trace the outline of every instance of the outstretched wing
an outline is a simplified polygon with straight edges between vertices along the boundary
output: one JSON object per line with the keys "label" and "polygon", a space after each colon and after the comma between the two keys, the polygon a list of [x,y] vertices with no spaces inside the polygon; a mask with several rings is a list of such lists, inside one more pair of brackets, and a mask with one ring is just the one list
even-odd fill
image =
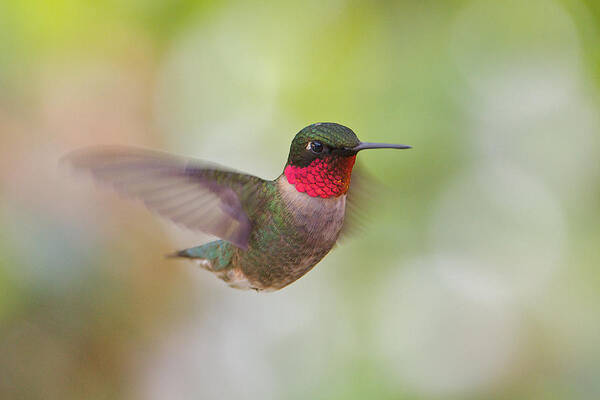
{"label": "outstretched wing", "polygon": [[257,177],[226,170],[220,167],[199,161],[175,156],[164,153],[125,147],[92,147],[73,152],[65,157],[64,161],[77,169],[88,171],[97,180],[111,186],[118,192],[124,195],[141,200],[149,209],[187,228],[217,236],[241,248],[247,248],[251,228],[251,222],[243,202],[255,202],[256,190],[264,180]]}
{"label": "outstretched wing", "polygon": [[370,214],[377,204],[377,199],[374,194],[384,192],[384,185],[366,171],[362,164],[357,163],[354,167],[351,177],[351,182],[347,193],[344,223],[340,235],[341,240],[365,230]]}

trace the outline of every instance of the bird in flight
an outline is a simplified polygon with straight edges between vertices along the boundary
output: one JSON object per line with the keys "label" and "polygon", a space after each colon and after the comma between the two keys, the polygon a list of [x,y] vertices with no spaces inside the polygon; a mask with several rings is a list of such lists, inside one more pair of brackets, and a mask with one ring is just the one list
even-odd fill
{"label": "bird in flight", "polygon": [[201,161],[158,152],[127,147],[94,147],[81,149],[66,156],[65,161],[76,169],[87,171],[97,180],[111,186],[117,191],[129,197],[141,200],[149,209],[187,228],[217,236],[219,240],[176,252],[171,256],[194,260],[203,268],[213,273],[233,288],[272,291],[281,289],[303,276],[328,254],[338,240],[349,211],[347,205],[352,201],[351,178],[357,152],[368,149],[409,149],[407,145],[361,142],[350,128],[334,123],[317,123],[305,127],[294,137],[283,173],[274,180],[266,180]]}

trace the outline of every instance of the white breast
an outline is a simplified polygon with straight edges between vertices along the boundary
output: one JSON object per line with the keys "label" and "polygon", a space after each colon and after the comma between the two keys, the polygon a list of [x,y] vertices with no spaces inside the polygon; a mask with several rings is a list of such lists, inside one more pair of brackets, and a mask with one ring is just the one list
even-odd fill
{"label": "white breast", "polygon": [[328,198],[312,197],[305,193],[300,192],[296,190],[295,186],[289,183],[283,174],[278,180],[280,192],[285,203],[292,212],[296,224],[308,232],[315,240],[322,241],[335,241],[337,238],[342,227],[345,213],[346,195]]}

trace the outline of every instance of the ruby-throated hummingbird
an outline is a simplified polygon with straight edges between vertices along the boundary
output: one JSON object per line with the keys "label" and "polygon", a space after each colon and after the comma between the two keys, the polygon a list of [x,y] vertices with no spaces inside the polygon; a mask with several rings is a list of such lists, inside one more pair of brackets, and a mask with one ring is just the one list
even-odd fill
{"label": "ruby-throated hummingbird", "polygon": [[71,153],[64,159],[76,168],[89,171],[97,180],[107,183],[123,194],[139,199],[150,209],[185,227],[217,236],[220,240],[177,252],[171,256],[196,260],[202,267],[216,275],[236,289],[278,290],[300,278],[322,259],[334,246],[342,229],[347,212],[347,194],[357,153],[362,150],[382,148],[409,149],[406,145],[361,142],[350,128],[334,123],[315,123],[301,130],[292,141],[288,159],[282,174],[274,180],[266,180],[196,160],[177,157],[163,153],[124,147],[93,147]]}

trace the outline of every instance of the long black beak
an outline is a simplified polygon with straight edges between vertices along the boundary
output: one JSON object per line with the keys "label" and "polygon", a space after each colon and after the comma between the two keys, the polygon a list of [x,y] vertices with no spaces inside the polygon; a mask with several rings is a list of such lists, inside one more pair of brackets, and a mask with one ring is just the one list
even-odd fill
{"label": "long black beak", "polygon": [[358,145],[352,148],[351,150],[355,152],[356,152],[367,149],[389,148],[398,149],[411,149],[412,147],[407,145],[395,144],[379,143],[375,143],[363,142]]}

